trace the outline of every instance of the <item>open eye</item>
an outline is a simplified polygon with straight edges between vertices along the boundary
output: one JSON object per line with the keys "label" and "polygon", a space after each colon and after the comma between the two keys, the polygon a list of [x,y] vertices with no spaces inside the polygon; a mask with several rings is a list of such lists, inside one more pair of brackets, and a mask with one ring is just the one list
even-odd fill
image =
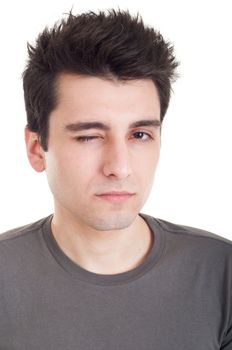
{"label": "open eye", "polygon": [[145,132],[139,131],[133,133],[135,139],[138,139],[143,141],[147,141],[151,139],[152,139],[151,135]]}

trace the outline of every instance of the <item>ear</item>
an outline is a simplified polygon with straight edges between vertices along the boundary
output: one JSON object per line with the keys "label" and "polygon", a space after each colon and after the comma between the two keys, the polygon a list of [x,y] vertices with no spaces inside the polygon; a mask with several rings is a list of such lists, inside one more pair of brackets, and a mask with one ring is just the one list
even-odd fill
{"label": "ear", "polygon": [[27,152],[27,155],[30,163],[34,170],[38,171],[36,172],[41,172],[45,170],[45,160],[44,151],[41,146],[40,143],[39,138],[37,133],[30,131],[26,126],[25,131],[25,140]]}

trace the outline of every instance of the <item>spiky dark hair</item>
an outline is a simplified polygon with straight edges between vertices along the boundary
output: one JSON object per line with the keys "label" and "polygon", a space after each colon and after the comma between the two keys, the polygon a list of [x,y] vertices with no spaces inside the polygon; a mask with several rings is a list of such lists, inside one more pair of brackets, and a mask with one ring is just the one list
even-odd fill
{"label": "spiky dark hair", "polygon": [[46,27],[39,35],[34,46],[28,44],[28,52],[29,58],[23,74],[23,81],[25,104],[27,116],[27,125],[30,130],[38,133],[43,150],[47,151],[48,128],[49,115],[58,102],[55,91],[57,76],[63,72],[76,73],[80,75],[102,77],[111,79],[113,77],[120,80],[126,80],[150,78],[155,84],[159,94],[161,110],[161,122],[164,117],[170,101],[171,84],[177,77],[176,69],[179,64],[173,54],[174,49],[171,43],[164,40],[160,32],[144,24],[140,15],[133,16],[127,11],[110,9],[106,12],[100,11],[96,13],[91,11],[74,16],[71,12],[59,21],[50,29]]}

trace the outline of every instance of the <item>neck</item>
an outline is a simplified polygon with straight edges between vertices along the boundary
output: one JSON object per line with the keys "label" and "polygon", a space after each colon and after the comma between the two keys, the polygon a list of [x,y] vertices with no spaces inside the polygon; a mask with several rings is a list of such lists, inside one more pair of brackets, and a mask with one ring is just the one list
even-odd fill
{"label": "neck", "polygon": [[83,268],[91,272],[102,274],[115,274],[128,271],[140,265],[145,260],[153,245],[153,235],[148,226],[142,217],[137,215],[132,225],[125,229],[119,230],[103,231],[99,231],[89,227],[83,227],[78,220],[56,213],[55,212],[52,222],[52,232],[55,239],[62,250],[69,258]]}

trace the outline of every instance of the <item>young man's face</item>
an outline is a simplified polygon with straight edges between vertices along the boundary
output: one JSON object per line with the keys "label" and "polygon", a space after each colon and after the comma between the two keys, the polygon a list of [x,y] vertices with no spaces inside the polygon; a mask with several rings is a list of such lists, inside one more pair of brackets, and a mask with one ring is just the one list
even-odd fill
{"label": "young man's face", "polygon": [[[58,86],[58,104],[55,110],[50,114],[49,125],[48,152],[43,153],[43,164],[46,171],[49,184],[55,200],[55,213],[77,220],[82,225],[103,231],[107,230],[122,229],[130,226],[146,201],[151,189],[160,151],[160,106],[158,94],[154,84],[151,80],[142,79],[123,82],[109,81],[94,77],[85,77],[72,74],[64,74],[59,77]],[[119,193],[126,191],[127,195]]]}

